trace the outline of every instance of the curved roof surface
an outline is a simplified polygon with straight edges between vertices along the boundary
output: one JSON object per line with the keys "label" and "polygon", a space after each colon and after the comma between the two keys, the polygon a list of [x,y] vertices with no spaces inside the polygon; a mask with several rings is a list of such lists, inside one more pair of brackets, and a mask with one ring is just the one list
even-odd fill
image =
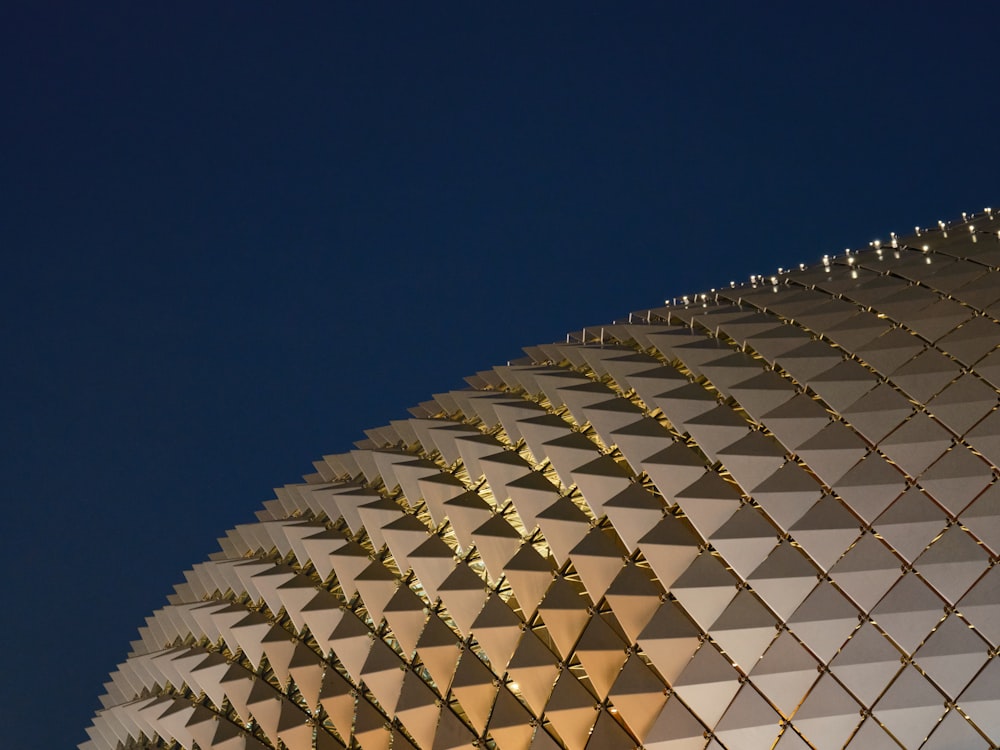
{"label": "curved roof surface", "polygon": [[412,410],[413,417],[374,430],[348,454],[324,457],[303,483],[281,488],[252,523],[227,532],[219,552],[187,572],[166,606],[148,618],[129,658],[113,674],[83,750],[141,747],[399,750],[403,748],[658,748],[981,748],[1000,745],[1000,575],[995,564],[1000,547],[1000,221],[988,212],[794,270],[726,287],[526,350],[526,358],[468,378],[469,388],[437,395]]}

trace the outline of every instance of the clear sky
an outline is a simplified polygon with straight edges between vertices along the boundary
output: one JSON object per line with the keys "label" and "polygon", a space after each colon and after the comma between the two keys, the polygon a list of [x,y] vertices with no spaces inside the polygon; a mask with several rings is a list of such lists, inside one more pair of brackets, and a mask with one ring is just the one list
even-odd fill
{"label": "clear sky", "polygon": [[1000,9],[996,4],[854,3],[302,3],[11,2],[0,4],[0,462],[5,553],[0,701],[6,747],[71,747],[81,741],[109,670],[124,658],[138,626],[230,526],[249,521],[274,486],[296,481],[321,454],[339,452],[433,393],[461,386],[463,376],[519,356],[519,346],[553,340],[677,296],[740,280],[1000,202],[997,137],[1000,108],[996,51]]}

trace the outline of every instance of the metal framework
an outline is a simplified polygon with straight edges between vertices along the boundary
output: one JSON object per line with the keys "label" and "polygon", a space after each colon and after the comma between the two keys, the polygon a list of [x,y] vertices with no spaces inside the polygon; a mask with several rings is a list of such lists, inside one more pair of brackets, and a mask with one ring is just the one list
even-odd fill
{"label": "metal framework", "polygon": [[444,750],[451,748],[723,750],[871,748],[983,748],[1000,746],[1000,402],[1000,221],[987,212],[801,268],[695,297],[526,351],[527,358],[470,377],[468,389],[436,395],[405,419],[372,431],[351,453],[324,457],[303,483],[279,488],[254,523],[228,531],[219,552],[187,572],[166,606],[147,619],[128,659],[115,670],[82,750],[122,748]]}

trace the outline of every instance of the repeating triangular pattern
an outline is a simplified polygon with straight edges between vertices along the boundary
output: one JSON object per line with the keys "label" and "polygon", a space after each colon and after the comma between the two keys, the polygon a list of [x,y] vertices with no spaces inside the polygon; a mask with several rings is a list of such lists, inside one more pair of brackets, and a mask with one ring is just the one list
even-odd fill
{"label": "repeating triangular pattern", "polygon": [[238,526],[220,540],[220,551],[187,572],[164,608],[153,613],[110,680],[82,750],[179,747],[188,750],[443,750],[448,748],[726,750],[815,748],[983,748],[1000,746],[1000,390],[1000,219],[988,212],[820,262],[689,298],[526,350],[526,358],[468,377],[469,388],[437,395],[411,410],[412,418],[374,429],[348,454],[324,457],[303,483],[277,489],[254,523]]}

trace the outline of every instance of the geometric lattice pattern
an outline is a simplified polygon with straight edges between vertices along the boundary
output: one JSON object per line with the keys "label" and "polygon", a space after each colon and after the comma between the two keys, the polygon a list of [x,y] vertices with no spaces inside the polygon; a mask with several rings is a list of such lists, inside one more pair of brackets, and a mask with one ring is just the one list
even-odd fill
{"label": "geometric lattice pattern", "polygon": [[412,410],[413,417],[374,430],[349,454],[324,457],[304,483],[280,488],[253,524],[236,527],[221,542],[221,551],[187,572],[166,606],[149,617],[128,659],[113,674],[83,750],[126,748],[444,750],[450,748],[728,750],[871,748],[984,748],[1000,746],[1000,402],[1000,220],[988,212],[788,272],[691,298],[526,350],[527,358],[471,377],[468,389],[439,394]]}

